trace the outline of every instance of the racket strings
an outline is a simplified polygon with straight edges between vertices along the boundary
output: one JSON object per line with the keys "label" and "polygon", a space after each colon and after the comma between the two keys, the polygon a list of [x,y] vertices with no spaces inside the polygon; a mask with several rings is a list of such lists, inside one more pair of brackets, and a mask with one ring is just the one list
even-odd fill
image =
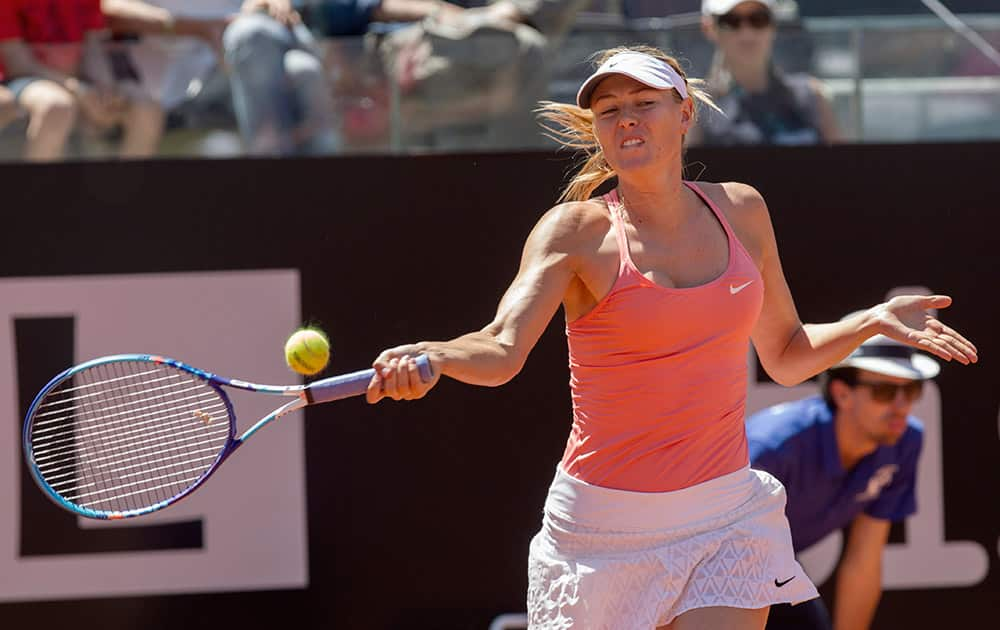
{"label": "racket strings", "polygon": [[[51,392],[51,397],[46,399],[43,408],[51,410],[38,413],[36,417],[40,418],[60,413],[72,409],[71,404],[80,401],[96,396],[105,401],[111,400],[113,392],[118,389],[125,390],[135,383],[135,379],[157,373],[154,369],[105,380],[93,385],[84,385],[66,388]],[[182,378],[182,374],[168,374],[151,378],[145,379],[141,382],[149,391],[156,389],[148,386],[163,381],[176,381]],[[118,383],[121,387],[112,387],[110,383]],[[42,426],[48,422],[38,421],[37,425]],[[100,387],[98,391],[92,391],[95,387]]]}
{"label": "racket strings", "polygon": [[[178,430],[190,426],[191,415],[194,409],[210,415],[214,412],[225,412],[225,404],[221,402],[193,407],[189,406],[184,410],[177,413],[139,418],[133,423],[128,431],[116,431],[116,426],[111,424],[93,425],[89,437],[111,436],[106,445],[111,445],[131,442],[134,435],[145,433],[164,436],[188,434],[198,429]],[[35,447],[51,449],[51,455],[35,457],[36,464],[52,457],[57,457],[61,451],[73,447],[76,432],[64,430],[57,434],[43,435],[35,442]]]}
{"label": "racket strings", "polygon": [[[153,397],[148,398],[144,401],[133,399],[131,393],[119,396],[110,396],[102,398],[99,402],[104,415],[94,420],[112,419],[131,412],[137,404],[158,399]],[[167,387],[147,389],[143,393],[144,395],[159,394],[156,390],[165,389],[170,389],[174,395],[172,402],[180,402],[185,399],[190,400],[196,400],[205,395],[203,388],[197,386],[179,390],[166,386]],[[57,417],[39,422],[35,426],[44,427],[37,432],[41,434],[54,430],[53,425],[58,425],[64,417]],[[51,414],[68,412],[71,416],[85,406],[72,406],[60,410],[47,412]],[[178,394],[191,391],[199,393],[179,399]],[[148,407],[150,411],[167,402],[160,405],[153,404]],[[119,400],[125,401],[118,404],[111,404]],[[39,414],[39,418],[44,417],[43,413]],[[84,405],[90,401],[85,401]]]}
{"label": "racket strings", "polygon": [[31,440],[34,460],[44,481],[66,500],[83,507],[102,512],[120,512],[141,509],[164,502],[191,488],[212,466],[232,434],[228,406],[220,392],[197,377],[167,365],[138,361],[125,361],[94,366],[79,373],[49,392],[36,408],[32,421]]}

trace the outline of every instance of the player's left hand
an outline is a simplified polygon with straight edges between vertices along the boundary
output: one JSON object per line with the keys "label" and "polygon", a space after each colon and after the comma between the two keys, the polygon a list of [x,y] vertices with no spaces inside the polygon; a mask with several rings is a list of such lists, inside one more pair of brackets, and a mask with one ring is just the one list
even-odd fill
{"label": "player's left hand", "polygon": [[897,296],[875,308],[873,314],[878,323],[878,332],[898,341],[918,348],[947,361],[956,360],[963,364],[977,363],[978,359],[977,349],[970,341],[932,315],[931,310],[945,308],[951,305],[952,300],[949,296],[935,295],[933,296]]}

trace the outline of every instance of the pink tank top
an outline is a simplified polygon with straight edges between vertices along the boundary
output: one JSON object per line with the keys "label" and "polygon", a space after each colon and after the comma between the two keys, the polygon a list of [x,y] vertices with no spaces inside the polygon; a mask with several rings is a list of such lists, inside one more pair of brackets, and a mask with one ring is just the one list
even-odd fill
{"label": "pink tank top", "polygon": [[574,420],[562,462],[563,469],[572,476],[597,486],[636,491],[659,492],[678,490],[730,473],[749,464],[744,422],[749,337],[759,315],[763,299],[763,282],[755,263],[735,235],[722,213],[694,183],[684,183],[706,203],[724,228],[728,241],[728,265],[720,276],[705,284],[688,288],[665,288],[645,278],[632,263],[622,218],[623,211],[616,190],[604,196],[617,237],[620,258],[619,275],[611,290],[589,313],[566,325]]}

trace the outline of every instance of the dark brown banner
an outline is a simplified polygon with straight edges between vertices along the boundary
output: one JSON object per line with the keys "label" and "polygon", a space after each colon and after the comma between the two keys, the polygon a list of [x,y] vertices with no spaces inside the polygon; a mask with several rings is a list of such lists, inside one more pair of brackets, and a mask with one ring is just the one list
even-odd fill
{"label": "dark brown banner", "polygon": [[[233,476],[231,493],[211,511],[148,523],[137,520],[118,532],[82,527],[43,503],[20,461],[19,426],[30,397],[56,371],[78,361],[94,323],[86,301],[104,299],[87,284],[96,280],[168,282],[212,271],[224,287],[231,272],[293,271],[298,274],[302,320],[322,326],[331,336],[334,357],[327,374],[364,369],[383,347],[414,340],[451,337],[484,326],[516,270],[522,243],[536,220],[552,204],[573,161],[565,155],[521,154],[332,159],[0,165],[4,228],[0,242],[0,301],[8,318],[0,345],[10,375],[1,379],[6,427],[0,459],[4,469],[0,575],[22,576],[0,589],[0,615],[8,626],[57,627],[88,620],[108,628],[267,628],[304,619],[303,628],[486,628],[497,615],[524,612],[527,544],[540,522],[543,499],[570,426],[567,358],[560,312],[515,380],[497,389],[444,382],[424,400],[411,403],[344,401],[307,410],[304,425],[304,482],[286,481],[289,494],[305,492],[306,587],[280,576],[253,584],[244,563],[282,564],[283,543],[229,547],[220,557],[219,581],[208,583],[200,570],[183,573],[184,559],[213,553],[230,502],[244,510],[260,493]],[[803,321],[827,321],[880,301],[899,287],[925,287],[955,298],[943,317],[977,343],[982,361],[974,367],[944,366],[924,418],[933,432],[921,471],[920,515],[894,530],[876,629],[935,627],[993,617],[999,585],[1000,491],[997,381],[1000,230],[1000,144],[691,151],[689,177],[712,181],[739,180],[756,186],[768,201],[787,277]],[[267,313],[281,294],[263,287],[258,301],[204,304],[192,292],[191,309],[238,328],[257,310]],[[110,577],[110,570],[159,571],[175,559],[181,570],[167,582],[128,593]],[[49,280],[80,295],[77,306],[46,310],[18,301],[45,295]],[[260,335],[246,371],[280,362],[282,338]],[[62,560],[93,568],[86,588],[53,587]],[[751,405],[796,397],[806,390],[780,392],[761,373],[750,391]],[[155,299],[146,299],[122,326],[147,317],[161,333],[171,327]],[[268,498],[249,511],[264,523],[282,519],[281,506]],[[201,336],[197,346],[209,356],[225,347],[224,332]],[[265,452],[279,422],[246,446]],[[267,479],[267,460],[252,473]]]}

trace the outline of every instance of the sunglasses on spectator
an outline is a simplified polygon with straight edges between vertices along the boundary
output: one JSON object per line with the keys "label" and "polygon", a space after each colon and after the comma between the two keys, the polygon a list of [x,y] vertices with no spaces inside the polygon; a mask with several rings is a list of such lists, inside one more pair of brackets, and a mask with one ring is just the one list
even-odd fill
{"label": "sunglasses on spectator", "polygon": [[880,403],[890,403],[895,400],[899,391],[902,391],[905,399],[909,402],[913,402],[921,397],[923,386],[923,381],[912,381],[902,384],[883,382],[868,382],[858,380],[855,385],[870,388],[872,399]]}
{"label": "sunglasses on spectator", "polygon": [[716,22],[720,29],[738,31],[744,23],[748,24],[752,29],[759,30],[764,29],[771,26],[773,22],[773,17],[771,12],[765,9],[760,9],[747,14],[727,13],[722,15],[716,16]]}

